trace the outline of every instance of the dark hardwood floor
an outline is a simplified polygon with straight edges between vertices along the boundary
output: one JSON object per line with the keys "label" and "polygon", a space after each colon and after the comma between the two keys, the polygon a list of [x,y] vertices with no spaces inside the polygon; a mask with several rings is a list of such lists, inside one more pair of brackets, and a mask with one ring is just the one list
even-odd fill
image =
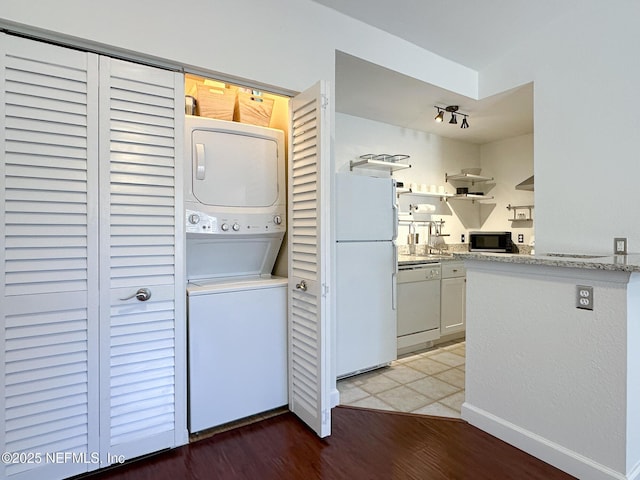
{"label": "dark hardwood floor", "polygon": [[321,440],[289,412],[263,421],[219,434],[183,447],[82,478],[89,480],[228,480],[243,479],[258,480],[305,479],[351,480],[370,479],[445,479],[502,480],[507,479],[550,480],[574,478],[460,420],[341,407],[332,410],[332,436]]}

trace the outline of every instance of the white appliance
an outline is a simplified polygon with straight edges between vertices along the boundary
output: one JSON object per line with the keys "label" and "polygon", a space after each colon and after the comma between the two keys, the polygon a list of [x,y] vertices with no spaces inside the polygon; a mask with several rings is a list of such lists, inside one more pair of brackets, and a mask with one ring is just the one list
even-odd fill
{"label": "white appliance", "polygon": [[396,331],[396,299],[397,249],[395,242],[397,235],[397,210],[395,184],[392,178],[378,178],[339,172],[336,176],[336,335],[337,377],[343,377],[385,365],[397,358]]}
{"label": "white appliance", "polygon": [[440,325],[441,263],[429,263],[427,264],[404,265],[399,268],[397,291],[398,304],[397,315],[397,347],[400,354],[406,353],[427,347],[429,341],[437,340],[441,336]]}
{"label": "white appliance", "polygon": [[185,178],[187,291],[188,300],[189,430],[194,433],[287,404],[287,279],[271,277],[271,273],[286,229],[285,214],[286,195],[283,133],[279,130],[188,115],[185,122],[185,149],[188,160]]}
{"label": "white appliance", "polygon": [[[187,270],[189,279],[244,275],[269,275],[278,252],[286,229],[286,198],[284,148],[284,133],[279,130],[196,116],[185,116],[185,143],[187,171],[185,177],[185,197],[187,244]],[[215,244],[222,248],[209,248]]]}
{"label": "white appliance", "polygon": [[220,280],[191,282],[188,289],[189,321],[189,431],[194,433],[285,405],[288,401],[287,370],[287,338],[286,319],[287,279],[239,279],[235,281],[225,278]]}

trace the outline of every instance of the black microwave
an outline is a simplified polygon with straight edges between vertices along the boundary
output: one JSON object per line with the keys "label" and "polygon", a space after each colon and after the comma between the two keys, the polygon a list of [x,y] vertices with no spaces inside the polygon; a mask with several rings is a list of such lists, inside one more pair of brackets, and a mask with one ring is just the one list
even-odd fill
{"label": "black microwave", "polygon": [[513,253],[513,245],[511,236],[511,232],[469,232],[469,251],[476,252]]}

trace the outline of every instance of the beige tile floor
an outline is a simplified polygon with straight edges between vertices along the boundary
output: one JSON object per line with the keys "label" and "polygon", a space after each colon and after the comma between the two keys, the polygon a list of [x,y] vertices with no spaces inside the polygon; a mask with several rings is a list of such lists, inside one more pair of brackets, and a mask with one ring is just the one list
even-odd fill
{"label": "beige tile floor", "polygon": [[389,366],[338,381],[337,386],[340,393],[340,404],[367,408],[460,418],[461,405],[464,401],[465,371],[465,341],[461,340],[404,356],[393,362]]}

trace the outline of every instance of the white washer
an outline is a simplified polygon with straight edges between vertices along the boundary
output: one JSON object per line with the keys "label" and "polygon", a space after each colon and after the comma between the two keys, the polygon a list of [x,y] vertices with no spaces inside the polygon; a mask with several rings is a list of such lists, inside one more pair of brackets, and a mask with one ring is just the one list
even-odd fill
{"label": "white washer", "polygon": [[203,280],[189,283],[187,287],[189,315],[189,376],[189,431],[193,433],[288,404],[287,369],[287,331],[286,320],[287,298],[287,280],[283,278],[268,278],[245,277],[230,279]]}

